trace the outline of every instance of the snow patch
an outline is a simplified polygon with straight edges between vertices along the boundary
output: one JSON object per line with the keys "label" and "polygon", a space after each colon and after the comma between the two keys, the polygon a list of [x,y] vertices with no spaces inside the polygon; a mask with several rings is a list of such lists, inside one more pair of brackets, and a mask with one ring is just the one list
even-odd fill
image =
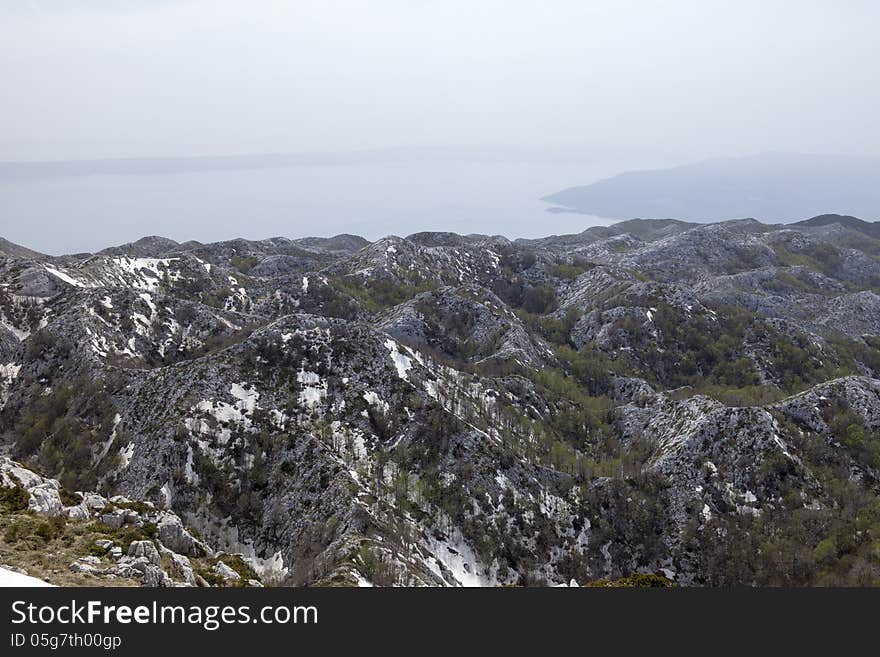
{"label": "snow patch", "polygon": [[255,556],[245,556],[244,559],[253,570],[265,581],[271,582],[274,581],[280,582],[288,573],[288,569],[284,566],[284,562],[281,551],[277,551],[271,557],[263,558]]}
{"label": "snow patch", "polygon": [[179,280],[179,272],[170,271],[171,262],[176,262],[180,258],[165,258],[167,259],[119,257],[111,259],[117,266],[134,279],[125,281],[132,287],[152,292],[156,291],[164,273],[169,280]]}
{"label": "snow patch", "polygon": [[316,373],[302,369],[297,373],[297,381],[303,385],[299,395],[299,402],[310,407],[320,403],[327,393],[327,382],[322,380],[320,376]]}
{"label": "snow patch", "polygon": [[[10,323],[6,320],[4,315],[0,311],[0,325],[14,335],[17,340],[22,341],[29,337],[30,333],[29,331],[20,329]],[[41,320],[41,324],[40,328],[44,328],[43,322],[47,320],[44,316]]]}
{"label": "snow patch", "polygon": [[389,406],[388,402],[381,400],[376,392],[372,391],[366,391],[362,395],[366,402],[372,406],[381,409],[383,413],[387,413]]}
{"label": "snow patch", "polygon": [[7,364],[0,364],[0,410],[4,407],[9,395],[9,391],[14,381],[18,376],[22,366],[14,363]]}
{"label": "snow patch", "polygon": [[16,572],[0,566],[0,587],[52,587],[53,585],[40,579]]}
{"label": "snow patch", "polygon": [[152,298],[149,292],[145,292],[138,295],[145,303],[150,309],[151,313],[151,318],[156,315],[156,307],[152,300]]}
{"label": "snow patch", "polygon": [[399,377],[404,380],[408,380],[407,372],[412,368],[412,359],[399,352],[397,343],[393,340],[389,339],[384,342],[385,347],[389,350],[391,358],[395,365]]}
{"label": "snow patch", "polygon": [[87,287],[86,284],[74,278],[62,271],[48,266],[44,266],[45,270],[52,275],[66,283],[76,287]]}
{"label": "snow patch", "polygon": [[[478,575],[480,568],[478,561],[472,549],[462,540],[450,537],[445,540],[439,540],[429,535],[428,540],[428,546],[433,557],[427,560],[427,564],[434,573],[448,584],[466,587],[478,587],[487,586],[491,584],[487,579]],[[440,563],[446,570],[447,574],[439,567]],[[451,573],[452,582],[447,579]]]}
{"label": "snow patch", "polygon": [[120,457],[120,464],[119,468],[120,470],[124,469],[128,467],[131,461],[134,451],[134,443],[130,442],[123,448],[119,451]]}
{"label": "snow patch", "polygon": [[239,409],[250,412],[256,408],[256,404],[260,396],[259,392],[253,388],[249,390],[243,384],[233,383],[230,388],[230,392],[232,396],[239,400],[236,405]]}
{"label": "snow patch", "polygon": [[[370,587],[370,588],[374,586],[370,581],[363,577],[358,571],[354,571],[353,575],[356,581],[358,587]],[[388,248],[393,248],[392,246]]]}

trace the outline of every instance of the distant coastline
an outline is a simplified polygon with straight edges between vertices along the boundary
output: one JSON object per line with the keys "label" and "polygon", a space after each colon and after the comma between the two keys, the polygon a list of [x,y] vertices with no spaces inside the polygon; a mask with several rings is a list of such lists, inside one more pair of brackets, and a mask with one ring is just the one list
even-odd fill
{"label": "distant coastline", "polygon": [[717,159],[665,169],[626,172],[588,185],[568,188],[541,198],[552,205],[547,211],[558,214],[570,212],[617,219],[674,217],[682,220],[704,222],[749,217],[766,221],[787,223],[808,216],[838,212],[875,219],[880,217],[880,158],[861,156],[768,153],[748,157]]}

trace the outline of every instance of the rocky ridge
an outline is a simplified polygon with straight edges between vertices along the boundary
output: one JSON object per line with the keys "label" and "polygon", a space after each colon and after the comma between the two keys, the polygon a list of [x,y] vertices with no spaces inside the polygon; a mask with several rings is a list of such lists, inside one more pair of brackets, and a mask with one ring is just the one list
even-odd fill
{"label": "rocky ridge", "polygon": [[[92,491],[119,511],[118,499],[143,501],[137,522],[196,529],[207,555],[232,554],[266,582],[294,585],[476,585],[581,583],[654,573],[680,585],[879,583],[880,508],[875,487],[880,470],[880,246],[870,225],[828,217],[792,225],[766,225],[750,220],[705,224],[641,220],[538,241],[432,232],[368,243],[354,236],[183,244],[151,237],[92,255],[50,257],[9,247],[0,254],[0,430],[11,457],[57,479],[56,489]],[[131,577],[130,563],[156,566],[151,548],[140,543],[121,565],[101,554],[76,566],[97,576]],[[150,583],[187,582],[173,555],[194,559],[176,538],[147,535],[166,566]],[[207,571],[220,578],[239,561],[219,560]],[[92,508],[78,522],[103,522]]]}

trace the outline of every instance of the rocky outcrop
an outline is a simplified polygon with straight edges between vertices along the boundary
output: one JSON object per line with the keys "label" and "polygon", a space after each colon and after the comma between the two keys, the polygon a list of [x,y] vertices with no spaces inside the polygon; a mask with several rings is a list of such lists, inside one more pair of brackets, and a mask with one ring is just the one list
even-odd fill
{"label": "rocky outcrop", "polygon": [[[42,476],[6,457],[0,457],[0,489],[10,500],[16,495],[22,496],[21,506],[33,514],[49,517],[65,516],[71,520],[82,522],[86,530],[97,534],[108,533],[118,538],[99,538],[93,541],[92,554],[82,555],[69,564],[69,571],[90,575],[102,580],[133,579],[148,587],[205,586],[210,584],[194,573],[194,567],[187,554],[203,557],[214,553],[207,545],[193,537],[177,515],[167,511],[157,511],[151,503],[134,502],[118,495],[109,500],[95,493],[78,493],[79,503],[68,506],[62,505],[59,482]],[[217,561],[210,567],[221,574],[224,582],[239,584],[242,577],[221,561]],[[131,535],[153,536],[138,540],[128,540]],[[249,585],[263,585],[255,577]]]}

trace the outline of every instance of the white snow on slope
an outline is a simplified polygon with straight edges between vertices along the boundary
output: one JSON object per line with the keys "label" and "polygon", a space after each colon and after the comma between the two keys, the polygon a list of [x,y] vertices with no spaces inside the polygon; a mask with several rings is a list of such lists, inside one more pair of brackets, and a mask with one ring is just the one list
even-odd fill
{"label": "white snow on slope", "polygon": [[250,412],[256,408],[256,404],[260,396],[259,392],[255,388],[249,389],[245,388],[242,384],[232,383],[230,390],[231,395],[240,401],[235,406],[241,410]]}
{"label": "white snow on slope", "polygon": [[[354,571],[353,574],[359,588],[372,588],[373,584],[357,571]],[[393,248],[392,246],[388,248]]]}
{"label": "white snow on slope", "polygon": [[199,263],[203,265],[207,273],[210,274],[211,270],[211,264],[206,262],[198,257],[194,257]]}
{"label": "white snow on slope", "polygon": [[180,272],[171,272],[169,268],[171,263],[180,259],[178,258],[159,259],[155,258],[137,258],[122,257],[112,259],[119,267],[128,273],[138,278],[130,283],[132,287],[153,292],[157,290],[162,274],[160,270],[165,269],[170,280],[177,280]]}
{"label": "white snow on slope", "polygon": [[120,457],[119,469],[121,470],[127,468],[130,463],[134,453],[134,444],[135,443],[131,442],[121,449],[119,453]]}
{"label": "white snow on slope", "polygon": [[311,406],[318,404],[327,395],[327,382],[322,380],[320,376],[316,373],[302,369],[298,372],[297,379],[299,383],[303,384],[300,392],[299,399],[300,404]]}
{"label": "white snow on slope", "polygon": [[6,381],[11,383],[18,375],[18,374],[22,366],[14,363],[9,363],[4,365],[0,365],[0,381]]}
{"label": "white snow on slope", "polygon": [[[248,415],[256,409],[260,395],[256,388],[251,388],[245,383],[232,383],[230,387],[230,393],[237,401],[233,404],[217,400],[204,400],[193,406],[191,410],[204,412],[214,417],[217,422],[223,425],[217,437],[224,445],[231,437],[230,425],[237,425],[246,430],[250,430],[252,426],[252,420]],[[198,434],[210,434],[212,430],[208,424],[202,420],[194,418],[188,418],[183,421],[189,430]]]}
{"label": "white snow on slope", "polygon": [[37,578],[22,574],[0,567],[0,587],[52,587],[53,585]]}
{"label": "white snow on slope", "polygon": [[29,337],[30,333],[29,331],[20,329],[8,322],[2,312],[0,312],[0,325],[11,333],[12,333],[14,337],[21,341]]}
{"label": "white snow on slope", "polygon": [[14,363],[9,363],[7,364],[0,364],[0,409],[2,409],[6,402],[8,394],[8,390],[18,375],[22,366]]}
{"label": "white snow on slope", "polygon": [[44,266],[45,270],[52,275],[61,280],[71,285],[78,287],[86,287],[86,284],[57,269],[53,268],[49,266]]}
{"label": "white snow on slope", "polygon": [[397,343],[393,340],[387,339],[384,344],[388,350],[397,370],[398,376],[404,380],[408,380],[407,373],[412,367],[412,359],[399,352]]}
{"label": "white snow on slope", "polygon": [[[488,586],[492,584],[487,578],[480,575],[480,565],[472,549],[459,537],[450,537],[445,540],[439,540],[431,536],[427,536],[426,546],[433,556],[428,560],[427,565],[434,573],[448,584],[466,587],[479,587]],[[446,568],[446,573],[451,574],[453,581],[449,581],[439,564]]]}
{"label": "white snow on slope", "polygon": [[144,292],[139,295],[140,297],[150,309],[151,313],[151,320],[156,314],[156,307],[153,301],[151,296],[149,292]]}
{"label": "white snow on slope", "polygon": [[365,391],[362,396],[368,404],[382,410],[383,413],[387,413],[389,409],[389,403],[380,399],[377,393],[373,391]]}

